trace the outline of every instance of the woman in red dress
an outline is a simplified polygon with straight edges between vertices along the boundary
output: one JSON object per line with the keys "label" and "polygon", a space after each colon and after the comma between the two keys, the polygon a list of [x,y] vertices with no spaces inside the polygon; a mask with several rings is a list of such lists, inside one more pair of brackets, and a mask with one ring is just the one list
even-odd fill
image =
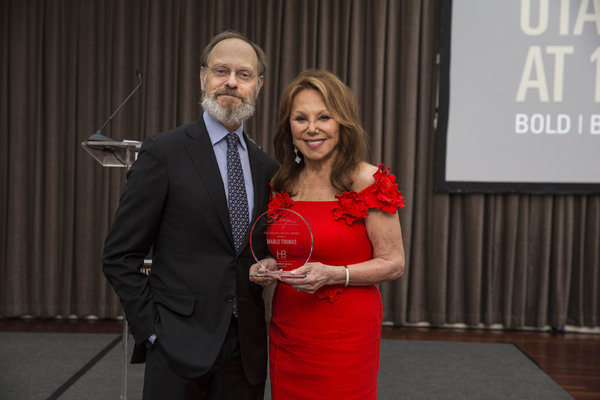
{"label": "woman in red dress", "polygon": [[[293,273],[304,278],[250,277],[254,282],[266,286],[278,282],[273,299],[269,338],[271,393],[274,400],[291,399],[376,399],[382,312],[381,296],[376,284],[396,279],[403,273],[405,262],[403,243],[397,209],[404,206],[404,201],[388,168],[369,164],[365,161],[366,137],[359,117],[357,103],[350,89],[330,72],[311,70],[300,74],[286,89],[282,95],[275,144],[276,157],[282,166],[272,181],[273,192],[270,209],[287,208],[301,215],[311,228],[314,241],[313,251],[307,263],[299,268],[292,267]],[[272,259],[250,267],[251,275],[279,268]],[[275,255],[280,245],[273,241],[269,249]]]}

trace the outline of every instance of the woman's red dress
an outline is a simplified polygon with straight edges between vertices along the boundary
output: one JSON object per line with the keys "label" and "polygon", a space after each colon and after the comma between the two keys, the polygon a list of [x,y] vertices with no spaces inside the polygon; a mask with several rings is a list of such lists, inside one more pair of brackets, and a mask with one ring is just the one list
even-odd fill
{"label": "woman's red dress", "polygon": [[[304,400],[309,399],[376,399],[382,317],[382,304],[380,292],[376,286],[351,286],[336,285],[323,287],[314,294],[298,292],[289,284],[279,283],[274,292],[269,335],[271,393],[273,400],[292,399]],[[375,199],[382,190],[379,178],[377,183],[359,193],[345,193],[336,201],[314,202],[290,200],[288,204],[277,204],[273,207],[285,206],[304,217],[313,232],[314,246],[310,262],[320,262],[328,265],[341,266],[372,260],[372,248],[362,218],[370,207],[382,208],[391,213],[404,204],[395,184],[395,197],[391,205],[388,200],[379,201]],[[382,183],[395,183],[394,175],[387,175],[387,169]],[[271,245],[271,251],[277,251],[277,245]]]}

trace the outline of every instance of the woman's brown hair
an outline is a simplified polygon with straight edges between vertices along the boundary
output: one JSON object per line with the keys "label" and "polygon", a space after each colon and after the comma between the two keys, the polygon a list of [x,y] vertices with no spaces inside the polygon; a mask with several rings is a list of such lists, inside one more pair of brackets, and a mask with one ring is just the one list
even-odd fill
{"label": "woman's brown hair", "polygon": [[274,140],[275,156],[281,166],[271,182],[274,192],[285,191],[290,192],[300,172],[304,167],[304,162],[296,163],[290,123],[290,118],[294,97],[303,90],[315,90],[321,94],[328,110],[340,126],[338,151],[333,164],[331,175],[331,183],[334,188],[341,193],[351,189],[354,174],[359,163],[365,159],[367,143],[366,134],[362,126],[356,100],[350,88],[332,73],[321,70],[308,70],[301,73],[287,86],[282,95],[280,102],[277,128]]}

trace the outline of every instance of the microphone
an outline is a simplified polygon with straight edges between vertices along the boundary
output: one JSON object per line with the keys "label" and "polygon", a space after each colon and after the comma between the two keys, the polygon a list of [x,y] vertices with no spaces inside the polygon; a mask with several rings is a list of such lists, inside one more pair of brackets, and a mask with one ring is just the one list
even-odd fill
{"label": "microphone", "polygon": [[114,139],[108,137],[102,134],[103,130],[121,109],[130,99],[141,86],[142,84],[142,72],[138,69],[135,71],[139,81],[137,85],[133,90],[106,121],[98,131],[87,138],[86,141],[114,141]]}

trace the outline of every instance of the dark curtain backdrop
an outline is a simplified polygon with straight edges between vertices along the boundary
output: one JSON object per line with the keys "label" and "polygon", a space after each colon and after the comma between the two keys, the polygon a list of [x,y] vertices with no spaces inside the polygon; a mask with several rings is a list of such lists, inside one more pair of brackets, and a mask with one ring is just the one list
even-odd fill
{"label": "dark curtain backdrop", "polygon": [[381,286],[386,320],[398,325],[425,322],[433,325],[456,324],[515,327],[599,326],[600,309],[600,196],[548,195],[435,194],[433,186],[437,67],[440,0],[85,0],[0,0],[0,192],[0,315],[46,317],[64,316],[114,318],[122,313],[117,299],[101,274],[100,256],[105,236],[113,218],[125,180],[123,168],[103,168],[83,150],[80,143],[100,126],[137,83],[135,69],[143,71],[143,87],[106,128],[105,134],[119,140],[138,140],[200,117],[199,53],[211,36],[229,27],[241,31],[263,47],[268,57],[268,69],[257,115],[247,124],[247,131],[270,153],[280,92],[297,73],[307,68],[330,69],[352,88],[360,104],[364,125],[371,138],[370,162],[388,164],[396,175],[409,205],[400,211],[407,256],[407,271],[401,279]]}

